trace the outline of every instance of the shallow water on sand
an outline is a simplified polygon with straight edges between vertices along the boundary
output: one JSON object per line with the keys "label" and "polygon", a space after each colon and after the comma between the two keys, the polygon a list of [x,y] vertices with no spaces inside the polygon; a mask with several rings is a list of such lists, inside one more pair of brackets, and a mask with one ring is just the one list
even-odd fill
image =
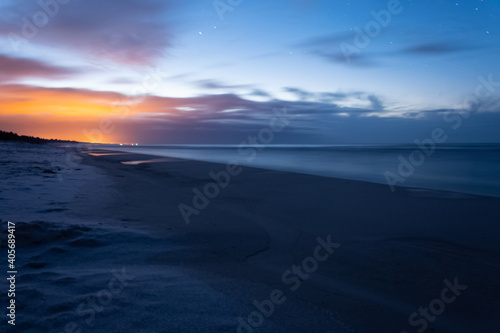
{"label": "shallow water on sand", "polygon": [[471,144],[469,145],[444,145],[439,147],[410,145],[394,146],[370,146],[366,145],[334,146],[269,145],[255,146],[213,145],[165,145],[130,147],[109,145],[105,147],[115,150],[160,156],[223,163],[234,161],[241,165],[281,171],[287,171],[331,177],[357,180],[388,184],[388,178],[397,186],[426,188],[500,197],[500,145],[490,144]]}

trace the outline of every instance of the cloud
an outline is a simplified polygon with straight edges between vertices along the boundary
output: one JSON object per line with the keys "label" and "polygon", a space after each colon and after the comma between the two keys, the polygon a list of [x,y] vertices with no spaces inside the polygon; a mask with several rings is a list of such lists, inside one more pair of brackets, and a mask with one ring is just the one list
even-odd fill
{"label": "cloud", "polygon": [[[138,119],[148,119],[165,123],[190,122],[194,125],[212,123],[249,125],[262,124],[272,117],[274,109],[286,108],[292,117],[300,117],[309,128],[308,122],[321,122],[335,115],[346,114],[355,116],[366,115],[401,117],[407,117],[409,113],[405,111],[388,113],[385,108],[382,99],[376,95],[361,92],[341,93],[343,92],[315,94],[298,88],[287,88],[287,90],[305,97],[298,101],[272,100],[261,101],[249,100],[235,94],[223,94],[181,98],[154,96],[129,96],[115,92],[97,91],[85,89],[32,87],[24,85],[5,84],[0,86],[0,114],[46,115],[60,117],[81,117],[100,118],[104,117]],[[310,128],[314,129],[314,123]]]}
{"label": "cloud", "polygon": [[55,79],[64,78],[79,73],[79,70],[70,68],[53,66],[40,61],[29,59],[11,57],[0,54],[0,82],[10,82],[24,78],[32,78],[36,77],[48,79]]}
{"label": "cloud", "polygon": [[195,84],[202,88],[211,89],[231,89],[246,88],[250,88],[253,86],[251,85],[230,85],[214,80],[208,79],[204,79],[206,80],[201,80],[195,81]]}
{"label": "cloud", "polygon": [[302,100],[306,100],[314,96],[315,95],[311,93],[301,89],[292,87],[284,87],[283,90],[292,94],[293,94]]}
{"label": "cloud", "polygon": [[449,43],[427,43],[425,44],[421,44],[410,47],[403,50],[402,53],[420,55],[432,55],[452,53],[467,51],[473,50],[479,47],[468,45],[461,45]]}
{"label": "cloud", "polygon": [[329,103],[345,99],[350,96],[357,95],[362,95],[362,93],[350,93],[334,92],[336,93],[328,92],[324,92],[317,94],[317,96],[318,100],[325,103]]}
{"label": "cloud", "polygon": [[492,95],[491,97],[478,102],[479,103],[473,103],[471,102],[466,106],[472,110],[476,110],[478,112],[486,112],[495,113],[500,112],[500,94],[495,94],[497,95]]}
{"label": "cloud", "polygon": [[371,52],[368,50],[360,49],[358,53],[352,53],[346,54],[336,51],[324,51],[316,50],[309,53],[323,58],[332,63],[340,64],[353,67],[374,67],[381,64],[380,60],[386,60],[392,57],[398,57],[408,55],[428,56],[464,52],[475,50],[481,48],[476,46],[466,45],[461,46],[457,44],[448,43],[450,44],[426,43],[428,44],[420,44],[403,49],[392,51]]}
{"label": "cloud", "polygon": [[[113,133],[106,133],[103,141],[126,141],[158,143],[240,143],[249,135],[254,135],[274,118],[276,110],[285,110],[290,124],[276,143],[392,142],[406,139],[410,142],[433,126],[447,126],[441,115],[450,109],[396,111],[386,109],[380,96],[364,92],[341,93],[337,92],[314,94],[298,88],[287,88],[310,97],[306,100],[292,101],[276,100],[260,101],[248,100],[235,94],[209,95],[186,98],[178,98],[155,96],[139,96],[134,99],[119,93],[67,88],[45,88],[22,85],[6,85],[0,85],[0,115],[5,129],[13,130],[23,122],[34,132],[27,134],[57,137],[88,141],[83,134],[98,128],[104,118],[110,120],[116,129]],[[500,114],[498,99],[482,106],[483,111],[494,110],[498,112],[478,112],[473,118],[486,114]],[[468,121],[468,128],[481,122]],[[493,133],[488,126],[487,131]]]}
{"label": "cloud", "polygon": [[[28,42],[38,43],[53,47],[65,48],[87,55],[88,57],[106,59],[119,63],[143,65],[151,63],[163,56],[164,52],[172,43],[172,36],[171,31],[165,23],[171,13],[176,0],[86,0],[84,1],[72,1],[63,5],[59,5],[57,11],[53,8],[46,10],[53,15],[45,15],[48,19],[48,23],[38,28],[33,24],[33,20],[44,15],[42,9],[36,1],[22,2],[14,2],[2,10],[6,13],[7,20],[0,24],[0,36],[8,37],[9,33],[15,32],[18,36],[27,38]],[[25,27],[25,32],[30,31],[33,36],[28,36],[21,31],[28,20],[32,26],[31,30]]]}
{"label": "cloud", "polygon": [[136,84],[137,82],[138,81],[128,78],[124,77],[120,77],[118,78],[114,78],[107,81],[108,83],[115,84]]}
{"label": "cloud", "polygon": [[[284,90],[297,96],[302,101],[314,101],[319,105],[328,105],[338,107],[343,104],[351,106],[341,110],[337,113],[351,113],[355,112],[357,113],[377,111],[378,112],[384,111],[383,102],[381,98],[375,95],[361,92],[351,92],[347,93],[341,92],[326,92],[314,93],[297,88],[287,87]],[[366,109],[351,107],[355,104],[367,105]]]}
{"label": "cloud", "polygon": [[259,89],[255,89],[250,93],[248,95],[259,97],[271,98],[273,96],[267,92],[263,90]]}
{"label": "cloud", "polygon": [[367,49],[362,48],[357,51],[353,51],[348,54],[344,54],[341,47],[342,42],[351,45],[355,45],[354,41],[356,34],[354,31],[350,30],[349,31],[339,32],[335,34],[311,37],[296,44],[295,47],[303,48],[307,49],[310,55],[322,58],[328,62],[351,67],[373,67],[379,64],[376,58],[380,55],[371,52]]}
{"label": "cloud", "polygon": [[[308,54],[322,58],[331,63],[354,67],[374,67],[380,65],[383,61],[393,57],[397,57],[413,55],[424,56],[429,56],[462,52],[472,51],[485,48],[473,42],[467,43],[459,40],[442,42],[438,41],[422,43],[421,39],[430,40],[434,39],[431,35],[425,34],[411,35],[410,38],[408,33],[404,34],[395,30],[390,30],[396,40],[401,40],[403,44],[410,43],[411,46],[404,48],[396,49],[388,44],[378,44],[375,48],[371,45],[366,48],[358,48],[358,52],[353,49],[347,56],[342,52],[340,45],[346,43],[354,47],[356,45],[354,41],[356,34],[354,31],[346,31],[328,35],[310,37],[294,45],[296,47],[303,48],[308,50]],[[371,39],[373,45],[377,39]]]}
{"label": "cloud", "polygon": [[382,111],[384,110],[383,103],[380,98],[374,95],[370,95],[366,98],[371,102],[372,109],[376,111]]}
{"label": "cloud", "polygon": [[316,55],[321,57],[325,59],[330,62],[344,65],[354,67],[372,67],[378,64],[374,59],[373,54],[369,54],[365,51],[361,51],[360,53],[345,54],[338,52],[329,53],[327,52],[316,52]]}
{"label": "cloud", "polygon": [[[128,96],[114,92],[96,91],[85,89],[59,88],[49,88],[37,87],[15,84],[5,84],[0,87],[0,115],[45,115],[49,117],[63,118],[82,117],[99,119],[104,117],[138,119],[146,119],[166,123],[190,123],[195,127],[211,123],[224,124],[231,123],[243,126],[254,126],[263,124],[273,116],[273,110],[286,107],[290,115],[300,117],[306,121],[313,120],[321,121],[323,117],[329,117],[333,115],[343,113],[360,114],[381,110],[378,108],[341,106],[326,102],[313,100],[292,102],[279,100],[261,101],[248,100],[235,94],[208,95],[188,98],[178,98],[154,96]],[[358,99],[369,106],[370,100],[373,105],[378,105],[379,98],[371,95],[354,93],[340,95],[346,97]],[[313,98],[313,94],[302,91]]]}

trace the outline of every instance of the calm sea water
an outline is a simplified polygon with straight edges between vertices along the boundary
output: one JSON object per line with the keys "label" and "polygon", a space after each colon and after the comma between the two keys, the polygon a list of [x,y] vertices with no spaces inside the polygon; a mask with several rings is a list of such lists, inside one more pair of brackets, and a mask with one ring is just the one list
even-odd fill
{"label": "calm sea water", "polygon": [[235,161],[241,165],[274,170],[286,171],[387,184],[387,175],[397,180],[397,185],[402,186],[454,191],[500,197],[500,144],[471,144],[469,145],[446,145],[437,147],[426,154],[416,145],[396,146],[370,146],[366,145],[332,146],[277,145],[256,147],[248,146],[218,145],[164,145],[129,147],[121,146],[112,146],[112,150],[117,150],[152,155],[222,163]]}

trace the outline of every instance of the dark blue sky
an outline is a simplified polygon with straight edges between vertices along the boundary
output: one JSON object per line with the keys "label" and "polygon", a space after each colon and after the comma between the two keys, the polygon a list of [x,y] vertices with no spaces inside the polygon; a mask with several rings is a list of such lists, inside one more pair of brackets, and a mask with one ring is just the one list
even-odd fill
{"label": "dark blue sky", "polygon": [[[450,142],[499,142],[500,108],[500,68],[498,57],[500,47],[500,2],[491,0],[445,1],[330,1],[308,0],[271,1],[258,0],[182,1],[109,0],[49,0],[40,2],[6,0],[0,6],[0,93],[1,129],[46,136],[66,137],[84,140],[85,133],[100,131],[93,139],[104,142],[179,143],[238,143],[267,125],[273,116],[273,110],[286,108],[291,121],[285,130],[276,135],[275,143],[363,143],[408,142],[427,136],[434,127],[449,128]],[[455,121],[444,121],[447,113],[473,112],[454,130]],[[112,129],[102,130],[103,120],[112,123]]]}

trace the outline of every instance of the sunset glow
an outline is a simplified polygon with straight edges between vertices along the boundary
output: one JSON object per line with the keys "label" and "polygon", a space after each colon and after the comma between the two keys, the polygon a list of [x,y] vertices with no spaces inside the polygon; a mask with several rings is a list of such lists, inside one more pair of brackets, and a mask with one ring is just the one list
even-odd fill
{"label": "sunset glow", "polygon": [[14,332],[74,332],[78,333],[151,332],[253,333],[354,332],[499,333],[500,264],[500,0],[0,0],[0,227],[0,242],[4,259],[3,324]]}
{"label": "sunset glow", "polygon": [[[402,1],[390,8],[386,0],[364,3],[340,3],[328,1],[255,1],[223,10],[213,6],[212,2],[146,1],[73,1],[57,5],[57,14],[49,15],[36,2],[22,3],[8,0],[0,5],[4,18],[0,24],[0,129],[31,135],[99,142],[194,143],[238,143],[268,122],[275,109],[286,109],[296,119],[275,143],[324,143],[409,142],[422,135],[428,127],[441,122],[444,112],[466,110],[472,105],[476,105],[478,113],[453,140],[478,142],[500,140],[500,135],[493,124],[499,122],[500,90],[497,86],[500,76],[497,58],[500,42],[500,29],[496,19],[500,5],[492,1],[466,1],[459,4]],[[102,121],[113,123],[113,130],[106,133],[100,129]],[[100,131],[99,140],[90,140],[86,134],[96,129]],[[46,24],[34,24],[33,17],[50,16]],[[480,101],[474,100],[477,89],[486,91]],[[404,31],[419,31],[409,35]]]}

